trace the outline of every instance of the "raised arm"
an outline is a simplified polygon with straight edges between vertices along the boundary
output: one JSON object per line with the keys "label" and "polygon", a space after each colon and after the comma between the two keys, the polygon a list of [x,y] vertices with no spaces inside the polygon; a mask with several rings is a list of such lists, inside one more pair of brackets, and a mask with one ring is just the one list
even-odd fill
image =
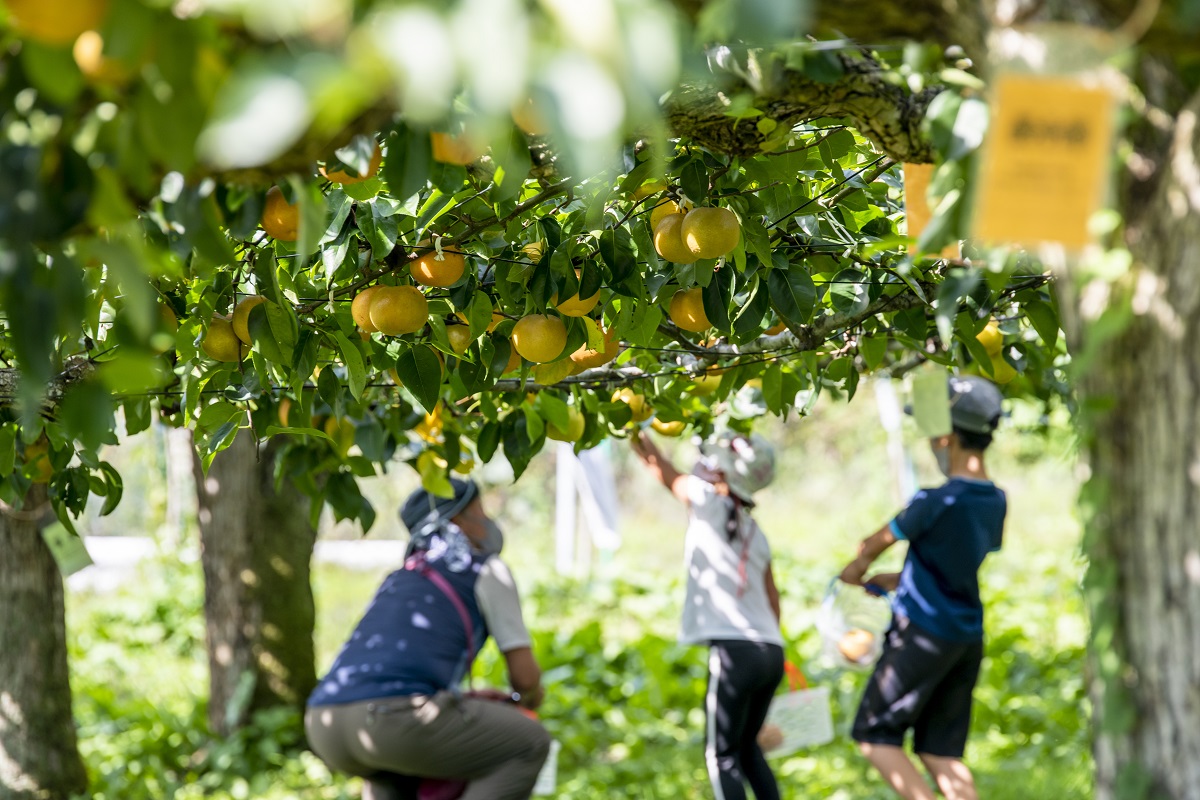
{"label": "raised arm", "polygon": [[643,433],[638,433],[631,441],[632,448],[649,472],[661,483],[672,492],[675,497],[686,504],[687,499],[686,476],[679,472],[671,462],[664,456],[656,445]]}
{"label": "raised arm", "polygon": [[898,540],[889,525],[884,525],[878,531],[861,542],[858,549],[858,556],[844,568],[839,577],[843,582],[853,585],[863,585],[865,575],[871,564],[885,551]]}

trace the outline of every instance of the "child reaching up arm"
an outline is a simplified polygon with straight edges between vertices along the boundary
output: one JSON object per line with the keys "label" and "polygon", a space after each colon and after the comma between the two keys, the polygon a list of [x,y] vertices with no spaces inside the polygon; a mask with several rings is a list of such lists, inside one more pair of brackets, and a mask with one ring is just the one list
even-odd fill
{"label": "child reaching up arm", "polygon": [[724,433],[701,446],[701,459],[691,474],[682,474],[643,433],[633,440],[633,448],[650,474],[686,506],[688,513],[685,552],[688,574],[680,642],[709,647],[709,677],[706,698],[706,764],[716,798],[744,800],[748,783],[758,800],[778,800],[779,790],[757,740],[772,698],[784,672],[779,598],[773,575],[769,543],[751,515],[754,494],[774,478],[773,448],[761,437]]}

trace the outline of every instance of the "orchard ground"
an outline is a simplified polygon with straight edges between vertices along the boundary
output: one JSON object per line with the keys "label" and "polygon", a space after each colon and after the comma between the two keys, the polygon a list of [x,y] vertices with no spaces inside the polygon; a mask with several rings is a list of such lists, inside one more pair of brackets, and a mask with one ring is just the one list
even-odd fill
{"label": "orchard ground", "polygon": [[[623,442],[613,441],[624,544],[607,565],[594,560],[591,579],[556,576],[553,555],[553,457],[543,453],[517,487],[496,486],[487,499],[507,531],[505,556],[519,577],[538,655],[547,671],[546,724],[562,742],[558,796],[573,798],[708,798],[702,762],[702,699],[705,671],[701,652],[673,643],[681,598],[683,510],[642,477]],[[205,730],[202,589],[198,563],[144,563],[139,580],[101,602],[87,592],[68,596],[68,616],[76,713],[96,800],[174,797],[357,798],[357,784],[332,776],[309,754],[296,755],[294,720],[279,712],[262,718],[232,741],[212,743]],[[990,558],[983,572],[989,639],[968,760],[976,771],[982,796],[994,799],[1091,798],[1091,763],[1084,682],[1085,617],[1078,586],[1084,565],[1079,557],[1072,442],[1065,428],[1052,426],[1046,434],[1020,432],[1021,413],[999,435],[989,463],[993,476],[1010,494],[1004,550]],[[810,420],[768,421],[763,431],[780,445],[780,478],[763,496],[757,515],[773,544],[790,657],[806,669],[812,682],[832,687],[838,737],[832,744],[774,762],[786,797],[883,800],[888,794],[845,736],[865,675],[838,671],[822,662],[812,621],[826,585],[862,537],[888,518],[899,502],[869,386],[853,403],[822,402]],[[316,570],[318,670],[325,669],[391,563],[366,572],[321,564]],[[142,435],[111,454],[144,502],[124,504],[114,517],[88,521],[92,532],[155,534],[163,519],[162,454],[152,434]],[[380,516],[368,539],[402,537],[394,509],[418,478],[400,464],[366,489]],[[928,448],[911,433],[908,439],[922,485],[937,480]],[[476,684],[500,680],[504,672],[491,645],[476,671]],[[357,529],[327,525],[322,537],[357,538]],[[675,447],[681,467],[690,463],[691,446],[659,438]]]}

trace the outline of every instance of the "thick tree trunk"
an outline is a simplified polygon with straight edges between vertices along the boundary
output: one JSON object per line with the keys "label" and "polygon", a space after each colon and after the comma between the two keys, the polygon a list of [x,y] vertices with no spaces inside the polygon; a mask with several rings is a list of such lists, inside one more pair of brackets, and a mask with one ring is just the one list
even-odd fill
{"label": "thick tree trunk", "polygon": [[258,446],[249,431],[243,431],[229,449],[216,456],[206,477],[196,465],[203,567],[206,585],[205,609],[210,669],[210,726],[224,736],[244,724],[255,710],[279,706],[301,707],[316,681],[313,636],[315,612],[310,580],[310,566],[316,535],[308,520],[309,501],[287,482],[277,493],[274,482],[275,445]]}
{"label": "thick tree trunk", "polygon": [[63,584],[58,568],[39,531],[45,515],[47,499],[45,487],[35,484],[26,497],[23,511],[5,510],[0,513],[0,800],[63,800],[88,788],[85,768],[78,751],[67,662]]}
{"label": "thick tree trunk", "polygon": [[[1090,569],[1087,588],[1092,617],[1092,655],[1096,729],[1097,799],[1160,798],[1200,800],[1200,297],[1200,93],[1176,117],[1170,148],[1151,153],[1158,171],[1152,180],[1129,185],[1123,200],[1134,267],[1128,275],[1114,283],[1073,281],[1068,326],[1083,365],[1079,386],[1086,436],[1086,456],[1091,473],[1083,498]],[[1130,319],[1115,337],[1097,341],[1101,311]]]}

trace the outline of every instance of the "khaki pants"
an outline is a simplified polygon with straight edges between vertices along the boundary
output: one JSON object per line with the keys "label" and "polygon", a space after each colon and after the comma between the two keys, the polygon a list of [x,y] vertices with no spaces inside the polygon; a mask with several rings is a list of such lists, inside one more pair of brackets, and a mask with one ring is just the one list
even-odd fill
{"label": "khaki pants", "polygon": [[464,698],[448,691],[432,696],[396,697],[342,705],[310,707],[305,714],[306,733],[312,750],[333,769],[368,779],[369,787],[364,796],[376,800],[404,798],[404,775],[469,781],[461,800],[524,800],[529,797],[550,746],[550,736],[540,723],[527,717],[514,706],[494,701]]}

